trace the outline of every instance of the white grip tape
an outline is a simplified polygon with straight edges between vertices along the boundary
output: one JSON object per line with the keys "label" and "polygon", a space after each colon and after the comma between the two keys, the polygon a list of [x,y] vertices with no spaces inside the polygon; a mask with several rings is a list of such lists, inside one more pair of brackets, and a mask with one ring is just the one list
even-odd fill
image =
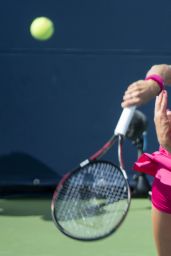
{"label": "white grip tape", "polygon": [[123,135],[125,136],[128,129],[130,123],[133,117],[136,107],[137,106],[132,106],[130,107],[124,108],[122,112],[116,127],[114,133],[116,135]]}

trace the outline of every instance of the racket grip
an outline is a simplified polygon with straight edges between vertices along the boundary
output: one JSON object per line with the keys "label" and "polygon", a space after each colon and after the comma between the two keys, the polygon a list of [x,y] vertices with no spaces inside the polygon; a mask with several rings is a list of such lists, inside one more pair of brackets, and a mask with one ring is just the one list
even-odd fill
{"label": "racket grip", "polygon": [[116,135],[123,135],[125,136],[129,126],[134,114],[136,107],[137,106],[132,106],[130,107],[124,108],[122,112],[116,127],[114,133]]}

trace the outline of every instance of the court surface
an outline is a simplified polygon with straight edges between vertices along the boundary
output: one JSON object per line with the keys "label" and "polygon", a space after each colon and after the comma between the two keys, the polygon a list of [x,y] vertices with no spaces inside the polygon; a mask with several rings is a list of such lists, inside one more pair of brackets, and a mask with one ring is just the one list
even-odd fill
{"label": "court surface", "polygon": [[0,199],[0,256],[54,256],[58,255],[63,256],[130,256],[156,256],[152,235],[151,218],[151,202],[147,199],[133,199],[132,201],[130,210],[126,219],[118,231],[111,236],[103,240],[95,242],[82,242],[73,240],[65,236],[58,231],[54,225],[51,219],[50,204],[51,202],[50,198],[28,198]]}

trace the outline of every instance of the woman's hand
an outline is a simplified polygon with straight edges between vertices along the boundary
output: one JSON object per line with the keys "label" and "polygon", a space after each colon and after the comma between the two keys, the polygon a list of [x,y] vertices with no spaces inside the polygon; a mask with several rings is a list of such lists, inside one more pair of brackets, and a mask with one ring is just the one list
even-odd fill
{"label": "woman's hand", "polygon": [[146,103],[159,94],[160,90],[160,88],[156,81],[150,80],[140,80],[138,81],[137,81],[128,86],[128,87],[123,97],[123,101],[121,105],[124,109],[124,107],[128,107],[134,105],[138,106],[142,105]]}
{"label": "woman's hand", "polygon": [[166,91],[165,90],[161,92],[159,96],[156,97],[155,107],[154,116],[154,122],[155,124],[157,137],[160,145],[166,149],[167,151],[171,152],[171,111],[167,109],[168,100],[168,96]]}
{"label": "woman's hand", "polygon": [[[127,107],[133,105],[139,106],[146,103],[156,96],[160,93],[160,88],[158,84],[153,80],[141,80],[131,84],[127,89],[123,97],[122,107]],[[162,77],[165,85],[170,85],[171,83],[171,66],[166,64],[161,64],[157,65],[153,65],[148,72],[147,71],[146,77],[150,76],[154,74],[158,75]]]}

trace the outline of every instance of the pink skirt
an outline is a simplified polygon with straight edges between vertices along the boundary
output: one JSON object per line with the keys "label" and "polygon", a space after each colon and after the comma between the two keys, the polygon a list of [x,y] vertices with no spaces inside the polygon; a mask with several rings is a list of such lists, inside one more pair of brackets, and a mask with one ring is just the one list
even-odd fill
{"label": "pink skirt", "polygon": [[171,214],[171,153],[170,153],[161,147],[160,147],[159,151],[157,151],[151,154],[146,153],[142,154],[133,167],[134,170],[145,173],[154,177],[154,180],[152,186],[152,203],[154,207],[163,212]]}

